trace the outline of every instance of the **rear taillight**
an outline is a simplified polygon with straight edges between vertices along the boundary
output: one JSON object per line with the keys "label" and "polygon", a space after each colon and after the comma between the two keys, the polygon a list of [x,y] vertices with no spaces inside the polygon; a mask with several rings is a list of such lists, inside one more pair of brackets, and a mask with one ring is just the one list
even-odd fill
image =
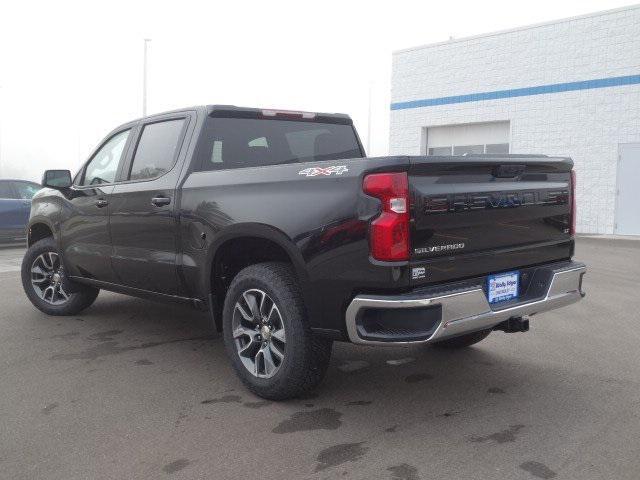
{"label": "rear taillight", "polygon": [[571,172],[571,220],[570,235],[574,236],[576,232],[576,218],[577,214],[576,207],[576,174],[574,169]]}
{"label": "rear taillight", "polygon": [[370,253],[374,259],[382,261],[404,261],[409,259],[409,195],[407,173],[383,173],[367,175],[364,179],[363,190],[366,194],[379,199],[382,204],[382,213],[371,222],[369,231]]}

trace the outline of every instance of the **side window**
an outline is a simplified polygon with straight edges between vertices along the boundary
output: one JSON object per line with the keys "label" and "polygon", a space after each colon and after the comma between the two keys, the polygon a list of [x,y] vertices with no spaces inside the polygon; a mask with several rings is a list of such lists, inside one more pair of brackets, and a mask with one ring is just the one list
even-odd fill
{"label": "side window", "polygon": [[30,183],[22,182],[15,182],[14,186],[18,194],[19,198],[23,199],[28,200],[32,199],[36,192],[37,192],[42,188],[39,185]]}
{"label": "side window", "polygon": [[87,186],[114,182],[119,164],[122,157],[127,140],[131,130],[126,130],[115,135],[105,143],[101,149],[96,153],[86,167],[81,185]]}
{"label": "side window", "polygon": [[16,199],[17,197],[12,187],[10,182],[6,181],[2,181],[1,183],[0,181],[0,199]]}
{"label": "side window", "polygon": [[248,144],[249,147],[259,147],[268,148],[269,146],[266,138],[264,137],[260,137],[249,141]]}
{"label": "side window", "polygon": [[133,160],[129,177],[130,180],[140,180],[156,178],[171,170],[175,162],[179,147],[178,143],[185,123],[185,119],[178,119],[144,125]]}
{"label": "side window", "polygon": [[214,140],[213,143],[211,159],[211,163],[214,164],[221,164],[223,163],[222,154],[222,141],[220,140]]}

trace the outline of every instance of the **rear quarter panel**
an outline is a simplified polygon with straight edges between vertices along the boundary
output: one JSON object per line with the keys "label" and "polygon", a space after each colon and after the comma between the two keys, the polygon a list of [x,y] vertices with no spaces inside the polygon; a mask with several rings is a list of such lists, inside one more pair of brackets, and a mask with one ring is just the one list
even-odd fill
{"label": "rear quarter panel", "polygon": [[[313,327],[343,330],[343,312],[354,293],[354,284],[365,290],[396,289],[409,285],[405,266],[390,267],[370,261],[366,227],[370,219],[378,213],[379,202],[361,193],[364,174],[379,170],[405,170],[409,166],[405,157],[387,157],[343,160],[190,173],[183,186],[180,208],[184,281],[193,296],[205,299],[212,259],[217,248],[227,240],[241,236],[262,236],[278,242],[291,256],[302,287]],[[316,167],[326,168],[332,166],[344,166],[343,173],[326,175],[307,170]],[[206,241],[203,245],[199,239],[202,232],[206,234]]]}

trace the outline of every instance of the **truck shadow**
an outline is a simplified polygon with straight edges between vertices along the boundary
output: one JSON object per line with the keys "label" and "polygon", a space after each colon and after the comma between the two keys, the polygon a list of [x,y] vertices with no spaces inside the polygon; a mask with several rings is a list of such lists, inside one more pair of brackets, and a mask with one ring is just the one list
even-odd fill
{"label": "truck shadow", "polygon": [[[528,396],[538,397],[540,391],[555,392],[569,388],[563,378],[567,373],[562,369],[552,369],[505,352],[503,343],[512,339],[501,333],[496,333],[477,346],[457,351],[440,350],[423,346],[380,348],[361,347],[343,343],[335,343],[331,364],[325,380],[316,390],[304,398],[279,403],[280,407],[293,411],[300,408],[324,407],[384,411],[387,423],[398,424],[417,419],[457,417],[473,410],[475,415],[481,414],[483,404],[493,409],[503,405],[513,408],[514,400],[525,409]],[[249,403],[260,400],[242,387],[226,357],[222,340],[205,313],[180,305],[156,303],[104,292],[95,304],[82,315],[60,320],[57,325],[73,325],[73,331],[55,334],[60,349],[50,356],[50,360],[61,361],[106,359],[133,352],[145,356],[135,360],[137,365],[151,365],[175,369],[175,361],[181,361],[181,366],[194,382],[202,381],[202,394],[205,400],[212,396],[207,393],[207,385],[218,384],[220,388],[232,386]]]}

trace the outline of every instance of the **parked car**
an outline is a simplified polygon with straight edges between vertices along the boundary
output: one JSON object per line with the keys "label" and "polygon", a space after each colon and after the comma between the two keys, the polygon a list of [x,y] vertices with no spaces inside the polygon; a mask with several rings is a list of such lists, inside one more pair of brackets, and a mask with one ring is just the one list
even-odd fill
{"label": "parked car", "polygon": [[265,110],[224,106],[205,106],[156,115],[122,125],[108,135],[73,179],[68,171],[45,171],[42,190],[33,199],[29,224],[28,249],[22,265],[22,282],[27,296],[37,308],[51,315],[74,315],[93,303],[101,289],[156,299],[183,302],[207,311],[223,335],[228,356],[240,378],[255,394],[272,399],[290,398],[318,385],[327,370],[333,341],[348,341],[363,345],[433,344],[445,348],[463,348],[481,341],[494,330],[513,332],[529,330],[529,316],[576,302],[583,297],[582,279],[587,267],[574,261],[575,179],[570,158],[525,155],[397,156],[367,158],[351,120],[347,115]]}
{"label": "parked car", "polygon": [[27,227],[30,211],[31,200],[35,193],[43,187],[33,182],[22,180],[0,180],[0,243],[12,243],[24,241],[27,235]]}

